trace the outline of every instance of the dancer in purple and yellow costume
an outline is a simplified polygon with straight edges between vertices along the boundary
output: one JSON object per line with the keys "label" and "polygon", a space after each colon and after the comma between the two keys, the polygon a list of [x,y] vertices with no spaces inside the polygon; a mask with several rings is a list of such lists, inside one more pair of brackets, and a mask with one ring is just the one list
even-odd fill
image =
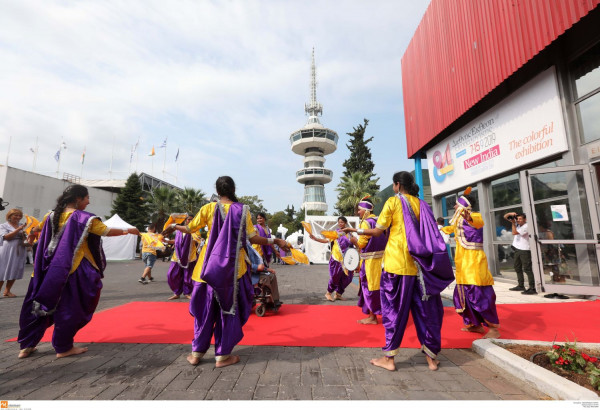
{"label": "dancer in purple and yellow costume", "polygon": [[[398,353],[407,324],[409,313],[412,313],[413,321],[430,369],[437,370],[439,362],[436,358],[441,349],[441,330],[443,315],[443,308],[440,293],[453,279],[451,264],[432,212],[428,204],[417,197],[419,189],[410,173],[403,171],[393,175],[393,188],[396,195],[387,200],[374,228],[362,229],[345,228],[345,232],[356,232],[360,235],[381,236],[389,229],[389,235],[384,254],[384,270],[381,277],[381,285],[382,323],[385,329],[386,344],[383,350],[384,356],[370,361],[374,365],[392,371],[396,369],[394,358]],[[416,261],[426,260],[420,255],[425,252],[415,246],[423,248],[435,248],[437,256],[442,262],[439,275],[434,275],[425,270],[424,264]]]}
{"label": "dancer in purple and yellow costume", "polygon": [[[331,241],[332,243],[331,250],[331,254],[329,262],[329,270],[330,278],[328,283],[327,292],[325,296],[328,301],[343,300],[347,299],[342,296],[347,287],[352,281],[354,272],[348,272],[343,266],[343,254],[351,245],[350,238],[341,231],[348,225],[347,217],[341,216],[338,219],[338,238]],[[330,243],[329,239],[316,238],[312,233],[308,233],[311,239],[321,243]]]}
{"label": "dancer in purple and yellow costume", "polygon": [[[377,315],[381,315],[380,283],[381,279],[383,257],[388,238],[386,234],[379,236],[373,236],[361,235],[357,238],[353,236],[349,239],[360,250],[361,266],[359,277],[360,281],[358,306],[362,308],[363,313],[368,315],[368,317],[357,321],[360,324],[378,324]],[[373,206],[372,202],[367,196],[361,199],[357,206],[358,208],[358,214],[361,219],[360,226],[361,229],[371,229],[376,227],[377,220],[377,216],[371,213]]]}
{"label": "dancer in purple and yellow costume", "polygon": [[493,288],[494,280],[489,270],[486,256],[483,250],[483,230],[484,222],[480,213],[472,212],[472,207],[475,203],[475,199],[469,196],[470,188],[466,188],[465,195],[459,197],[455,205],[455,213],[448,226],[441,228],[446,234],[455,233],[456,243],[455,264],[456,285],[453,298],[455,309],[463,319],[465,327],[461,330],[485,334],[485,326],[489,329],[484,338],[497,338],[501,335],[498,330],[499,322],[496,307],[496,296]]}
{"label": "dancer in purple and yellow costume", "polygon": [[192,353],[186,358],[190,364],[197,365],[210,346],[211,340],[214,334],[216,367],[224,367],[239,362],[239,356],[231,355],[233,349],[243,338],[242,328],[251,313],[253,298],[253,290],[248,269],[245,245],[247,239],[253,244],[267,245],[275,243],[282,248],[287,249],[287,243],[281,239],[268,239],[258,236],[251,220],[248,206],[238,202],[235,193],[235,184],[232,178],[225,176],[217,178],[216,185],[219,201],[210,203],[202,207],[187,227],[173,224],[165,231],[166,235],[174,230],[189,233],[193,233],[208,226],[208,236],[192,275],[193,287],[190,304],[190,312],[194,319],[194,337],[192,341]]}
{"label": "dancer in purple and yellow costume", "polygon": [[[171,264],[167,273],[167,281],[170,288],[174,294],[168,300],[179,299],[182,293],[189,300],[193,289],[192,280],[192,273],[195,267],[197,259],[197,249],[200,239],[196,233],[191,234],[183,233],[178,231],[175,233],[174,250],[171,260]],[[184,225],[188,225],[192,221],[193,217],[189,215],[184,219]]]}
{"label": "dancer in purple and yellow costume", "polygon": [[[270,265],[272,260],[275,253],[274,247],[271,245],[258,245],[256,244],[252,246],[258,253],[262,259],[267,269]],[[266,222],[266,214],[262,212],[259,212],[256,217],[257,223],[254,227],[257,231],[259,236],[263,237],[268,239],[272,237],[271,231]]]}
{"label": "dancer in purple and yellow costume", "polygon": [[87,347],[74,347],[73,342],[75,334],[90,321],[99,301],[103,275],[106,263],[101,243],[101,236],[115,236],[129,234],[140,235],[136,228],[123,229],[109,228],[96,216],[84,211],[90,202],[87,188],[80,185],[70,185],[61,195],[53,212],[46,215],[39,227],[28,238],[31,244],[37,232],[41,230],[35,259],[34,270],[22,308],[19,322],[20,328],[18,339],[21,348],[19,358],[28,357],[35,349],[48,327],[55,325],[52,340],[52,344],[59,358],[83,353],[87,351]]}

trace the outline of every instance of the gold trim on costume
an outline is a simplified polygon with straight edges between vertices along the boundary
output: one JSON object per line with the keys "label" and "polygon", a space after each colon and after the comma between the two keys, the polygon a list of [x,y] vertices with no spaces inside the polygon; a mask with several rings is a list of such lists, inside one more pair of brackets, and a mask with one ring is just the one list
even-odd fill
{"label": "gold trim on costume", "polygon": [[465,300],[465,294],[464,287],[461,285],[457,284],[456,287],[457,287],[457,291],[459,296],[459,300],[461,307],[460,309],[456,309],[457,314],[458,313],[462,313],[465,309],[466,305]]}
{"label": "gold trim on costume", "polygon": [[221,362],[226,360],[230,358],[230,355],[224,355],[220,356],[215,356],[216,363],[217,362]]}
{"label": "gold trim on costume", "polygon": [[383,258],[384,254],[384,250],[380,251],[378,251],[362,253],[360,255],[361,259],[365,260],[370,259],[374,259]]}
{"label": "gold trim on costume", "polygon": [[389,351],[385,351],[383,352],[385,356],[390,357],[397,355],[400,351],[400,348]]}
{"label": "gold trim on costume", "polygon": [[432,359],[436,359],[437,357],[437,355],[435,354],[429,349],[424,345],[422,345],[421,350],[424,353]]}
{"label": "gold trim on costume", "polygon": [[456,238],[463,248],[470,250],[483,250],[483,243],[471,242],[467,241],[466,236],[465,238],[463,223],[464,219],[461,215],[461,217],[456,225]]}
{"label": "gold trim on costume", "polygon": [[204,357],[205,353],[198,352],[192,351],[192,354],[191,352],[192,357],[196,358],[200,358],[200,359]]}

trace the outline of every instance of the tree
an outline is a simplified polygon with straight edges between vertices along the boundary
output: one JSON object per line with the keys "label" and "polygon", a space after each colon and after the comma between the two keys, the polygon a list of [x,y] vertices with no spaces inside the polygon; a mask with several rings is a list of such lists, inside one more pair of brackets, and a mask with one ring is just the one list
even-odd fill
{"label": "tree", "polygon": [[171,213],[175,211],[176,205],[176,192],[172,189],[165,186],[161,186],[152,190],[149,198],[148,205],[151,215],[151,221],[157,225],[157,231],[160,231]]}
{"label": "tree", "polygon": [[242,196],[238,197],[238,201],[244,204],[249,206],[252,217],[255,222],[256,215],[260,212],[264,213],[269,217],[268,213],[266,209],[263,205],[263,201],[258,196],[254,195],[255,196]]}
{"label": "tree", "polygon": [[139,181],[139,177],[135,172],[128,177],[125,186],[117,196],[113,202],[110,216],[117,214],[125,221],[135,226],[138,230],[143,231],[148,222],[149,215],[144,202],[142,187]]}
{"label": "tree", "polygon": [[351,174],[349,177],[343,176],[340,183],[336,189],[339,192],[338,197],[338,203],[335,205],[339,215],[355,215],[355,208],[361,198],[367,195],[371,195],[374,203],[378,201],[378,198],[373,196],[379,189],[377,182],[379,178],[371,179],[374,176],[370,173],[366,174],[359,171]]}
{"label": "tree", "polygon": [[198,189],[190,188],[186,187],[181,191],[177,191],[176,197],[177,209],[190,215],[195,215],[202,206],[208,202],[206,195],[202,190]]}
{"label": "tree", "polygon": [[[375,178],[374,169],[374,164],[371,158],[370,148],[366,145],[372,141],[374,137],[370,137],[365,140],[364,135],[369,121],[364,118],[364,123],[357,126],[352,133],[347,133],[351,138],[346,145],[350,152],[349,158],[342,163],[345,168],[344,174],[340,183],[336,189],[340,193],[335,207],[338,215],[354,215],[354,209],[349,204],[353,199],[348,202],[348,198],[344,198],[345,205],[341,203],[341,193],[348,189],[342,185],[347,183],[347,179],[352,179],[352,174],[359,173],[366,177],[368,181],[363,181],[362,184],[366,188],[367,194],[374,195],[379,189],[377,182],[379,178]],[[346,182],[343,181],[346,177]],[[351,199],[354,196],[350,195]]]}
{"label": "tree", "polygon": [[[347,133],[351,138],[346,145],[350,152],[350,157],[342,163],[345,169],[344,176],[348,177],[355,172],[361,172],[365,174],[371,174],[374,178],[374,164],[372,160],[370,149],[367,144],[372,141],[374,137],[371,137],[365,140],[364,135],[369,121],[364,118],[364,125],[359,124],[358,126],[353,128],[355,132]],[[379,189],[378,184],[376,189]]]}

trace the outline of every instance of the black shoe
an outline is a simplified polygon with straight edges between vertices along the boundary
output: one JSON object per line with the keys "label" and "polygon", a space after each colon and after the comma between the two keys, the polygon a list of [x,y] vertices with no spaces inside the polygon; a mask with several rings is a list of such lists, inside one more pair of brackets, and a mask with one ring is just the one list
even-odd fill
{"label": "black shoe", "polygon": [[154,278],[153,277],[149,277],[149,281],[152,282],[154,282]]}
{"label": "black shoe", "polygon": [[537,293],[537,291],[535,289],[531,288],[525,291],[521,292],[521,294],[528,295],[536,295]]}
{"label": "black shoe", "polygon": [[149,282],[144,278],[142,277],[137,281],[143,284],[147,284]]}
{"label": "black shoe", "polygon": [[517,286],[512,288],[508,289],[511,291],[525,291],[525,290],[524,286]]}

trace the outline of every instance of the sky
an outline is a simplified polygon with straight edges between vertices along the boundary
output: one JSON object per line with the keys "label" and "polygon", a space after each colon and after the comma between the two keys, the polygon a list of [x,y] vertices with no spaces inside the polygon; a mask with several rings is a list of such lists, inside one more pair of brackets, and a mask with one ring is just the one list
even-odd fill
{"label": "sky", "polygon": [[[131,172],[145,172],[180,187],[193,187],[212,195],[217,176],[230,175],[236,182],[238,195],[257,195],[270,213],[302,205],[303,185],[295,181],[295,173],[302,168],[302,157],[291,152],[290,134],[307,124],[303,106],[310,101],[311,52],[315,50],[318,101],[323,105],[322,125],[339,133],[338,151],[326,156],[325,167],[334,171],[333,181],[325,186],[330,216],[333,212],[344,161],[349,157],[348,134],[366,118],[370,121],[364,138],[375,137],[369,144],[381,188],[388,186],[395,171],[415,169],[413,161],[407,159],[401,80],[401,59],[428,5],[430,0],[348,1],[331,0],[311,1],[102,1],[0,1],[0,163],[48,175],[68,173],[87,179],[126,179]],[[59,163],[54,157],[64,141]],[[148,156],[154,146],[156,156]]]}

